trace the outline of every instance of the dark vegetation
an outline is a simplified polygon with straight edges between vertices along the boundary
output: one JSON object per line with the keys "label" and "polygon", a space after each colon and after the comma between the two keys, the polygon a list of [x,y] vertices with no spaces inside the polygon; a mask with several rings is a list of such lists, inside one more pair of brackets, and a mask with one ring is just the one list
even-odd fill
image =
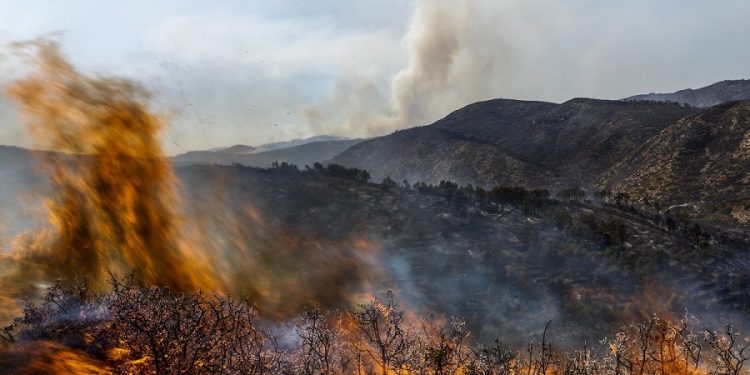
{"label": "dark vegetation", "polygon": [[[606,248],[617,247],[619,253],[628,251],[623,247],[629,240],[628,225],[625,221],[604,220],[596,214],[574,213],[576,206],[609,210],[649,224],[668,234],[680,235],[693,243],[693,248],[708,251],[712,243],[739,245],[748,238],[732,232],[726,232],[715,226],[707,225],[702,227],[700,223],[679,212],[673,213],[661,210],[659,202],[637,201],[626,192],[597,191],[590,193],[581,188],[565,188],[552,195],[547,189],[528,190],[519,186],[497,186],[488,190],[477,186],[467,185],[462,186],[454,182],[444,180],[434,185],[421,182],[411,184],[406,180],[399,184],[389,177],[385,177],[379,185],[382,190],[406,194],[416,193],[421,195],[440,198],[452,202],[458,209],[473,206],[489,211],[501,209],[519,210],[527,217],[539,217],[547,219],[558,229],[570,231],[589,239],[595,239]],[[349,168],[336,164],[305,166],[303,171],[293,164],[274,162],[268,172],[279,174],[313,174],[364,183],[369,182],[370,176],[367,171],[355,168]],[[643,273],[653,272],[653,267],[637,270]],[[654,261],[658,262],[663,254],[657,253]]]}
{"label": "dark vegetation", "polygon": [[[404,304],[400,306],[390,294],[360,305],[346,303],[311,306],[279,323],[258,313],[265,303],[209,294],[179,294],[163,288],[139,286],[133,278],[114,279],[110,293],[93,293],[84,284],[54,284],[37,303],[28,302],[21,317],[3,330],[5,348],[0,359],[0,372],[34,372],[74,358],[116,373],[280,373],[297,374],[380,373],[405,369],[422,374],[509,374],[620,374],[689,373],[694,369],[724,374],[741,373],[748,357],[747,342],[735,332],[747,328],[715,312],[748,314],[750,274],[742,260],[748,245],[743,232],[727,231],[637,202],[626,193],[590,192],[574,186],[554,192],[502,185],[490,189],[444,181],[434,184],[397,182],[390,178],[372,184],[366,171],[334,165],[301,168],[282,162],[267,170],[246,167],[192,166],[176,170],[191,201],[212,205],[210,187],[194,181],[219,181],[228,211],[252,203],[271,224],[269,237],[282,228],[314,238],[334,238],[346,232],[376,241],[383,251],[381,267],[394,278],[375,285],[394,290]],[[31,348],[53,348],[52,354],[40,355]]]}
{"label": "dark vegetation", "polygon": [[[322,164],[315,162],[312,167],[306,166],[307,171],[336,178],[346,179],[357,182],[367,182],[371,179],[369,173],[365,170],[354,168],[347,168],[337,164],[328,164],[325,168]],[[282,164],[275,163],[273,167],[279,169],[287,169],[292,170],[296,169],[296,166],[287,164],[282,162]]]}
{"label": "dark vegetation", "polygon": [[[743,330],[749,303],[750,272],[745,262],[748,241],[744,231],[722,229],[633,199],[626,192],[588,191],[575,186],[552,191],[500,185],[490,189],[444,181],[434,184],[398,182],[386,176],[380,183],[369,183],[369,173],[360,169],[320,164],[302,168],[282,162],[269,169],[234,166],[190,166],[176,170],[188,201],[213,207],[214,187],[222,190],[222,212],[238,214],[245,205],[252,205],[268,223],[267,234],[272,239],[278,231],[314,238],[332,239],[345,235],[360,236],[378,244],[381,252],[378,265],[387,276],[374,284],[382,290],[393,289],[409,310],[402,310],[388,297],[362,305],[328,304],[303,309],[280,325],[263,317],[264,300],[251,300],[254,305],[224,296],[178,294],[162,288],[144,288],[132,282],[114,281],[112,293],[96,295],[85,289],[53,285],[40,305],[28,305],[23,317],[5,331],[8,345],[1,363],[10,371],[25,365],[27,343],[53,342],[59,350],[69,349],[119,373],[233,372],[238,373],[349,373],[375,373],[407,367],[418,373],[495,373],[666,373],[673,373],[692,368],[712,368],[717,373],[737,373],[745,360],[744,342],[733,331]],[[380,337],[367,330],[375,321],[384,331]],[[728,322],[737,325],[714,332],[703,328],[724,326]],[[686,306],[696,318],[682,319]],[[383,305],[395,313],[381,318]],[[327,286],[303,285],[313,289]]]}

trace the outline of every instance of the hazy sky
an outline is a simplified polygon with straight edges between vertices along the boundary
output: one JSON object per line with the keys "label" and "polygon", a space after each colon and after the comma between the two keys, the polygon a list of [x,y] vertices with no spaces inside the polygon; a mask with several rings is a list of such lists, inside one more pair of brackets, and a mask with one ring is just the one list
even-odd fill
{"label": "hazy sky", "polygon": [[[128,77],[140,81],[156,93],[156,107],[176,114],[163,137],[168,153],[236,144],[257,144],[321,134],[364,136],[383,134],[399,128],[429,123],[470,102],[497,97],[543,100],[559,102],[575,97],[620,98],[634,94],[697,87],[725,79],[750,78],[750,21],[750,2],[743,0],[701,1],[679,0],[547,0],[423,0],[370,0],[179,1],[175,0],[81,1],[0,1],[0,44],[48,36],[60,42],[66,55],[83,70]],[[33,145],[16,119],[13,107],[4,98],[0,100],[0,144]],[[0,84],[18,77],[17,61],[5,51],[0,57]]]}

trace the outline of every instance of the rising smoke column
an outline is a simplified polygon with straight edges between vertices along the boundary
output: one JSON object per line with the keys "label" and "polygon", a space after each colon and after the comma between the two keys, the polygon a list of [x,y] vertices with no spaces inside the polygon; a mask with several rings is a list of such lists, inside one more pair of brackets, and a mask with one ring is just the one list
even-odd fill
{"label": "rising smoke column", "polygon": [[345,78],[337,83],[329,101],[319,106],[304,106],[301,112],[313,128],[322,133],[334,133],[343,129],[347,131],[346,135],[358,134],[364,136],[380,135],[398,128],[406,128],[430,123],[466,104],[495,97],[512,70],[511,65],[520,63],[509,38],[495,25],[498,20],[483,13],[494,15],[509,4],[502,2],[460,0],[456,1],[434,0],[421,0],[416,3],[415,10],[403,39],[407,60],[406,65],[391,77],[385,93],[378,91],[378,85],[367,78]]}
{"label": "rising smoke column", "polygon": [[392,103],[396,116],[395,121],[400,125],[413,125],[430,120],[431,104],[440,93],[448,89],[455,62],[462,48],[462,36],[467,28],[469,9],[465,3],[450,4],[438,1],[422,1],[417,8],[405,38],[409,52],[409,64],[395,76],[392,82]]}
{"label": "rising smoke column", "polygon": [[47,201],[50,229],[28,235],[17,244],[14,251],[5,257],[4,268],[10,268],[4,277],[3,286],[17,291],[27,285],[56,279],[86,278],[93,287],[102,287],[107,283],[107,271],[122,273],[134,270],[145,283],[163,285],[179,290],[211,289],[216,286],[202,259],[194,252],[181,247],[177,238],[178,219],[175,213],[174,180],[171,169],[159,146],[157,134],[163,125],[163,119],[151,112],[148,106],[149,95],[143,88],[129,81],[105,77],[90,77],[79,72],[63,59],[54,43],[43,41],[19,46],[25,49],[33,46],[35,52],[30,60],[34,69],[28,77],[13,84],[7,93],[18,102],[24,121],[41,148],[61,152],[45,158],[43,167],[48,171],[54,193]]}

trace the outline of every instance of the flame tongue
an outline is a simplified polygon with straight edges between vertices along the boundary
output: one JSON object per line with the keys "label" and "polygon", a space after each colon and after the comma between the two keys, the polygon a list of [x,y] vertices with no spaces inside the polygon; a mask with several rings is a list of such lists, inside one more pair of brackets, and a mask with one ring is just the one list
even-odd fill
{"label": "flame tongue", "polygon": [[[33,45],[38,51],[30,61],[36,68],[29,77],[12,85],[8,93],[19,103],[24,120],[42,148],[61,152],[46,156],[43,165],[49,172],[52,195],[47,204],[50,228],[20,237],[9,255],[0,255],[0,282],[5,292],[0,294],[0,300],[27,297],[36,291],[28,285],[43,285],[57,279],[69,281],[84,278],[95,291],[106,290],[109,270],[119,274],[135,271],[138,279],[149,285],[167,286],[176,291],[210,290],[250,297],[270,316],[281,317],[298,312],[303,305],[319,304],[333,306],[348,299],[350,294],[367,285],[374,275],[373,247],[360,238],[328,240],[270,225],[250,206],[245,214],[227,208],[237,203],[217,198],[225,195],[221,190],[204,200],[205,207],[193,212],[178,204],[175,178],[170,164],[161,151],[157,134],[164,124],[163,119],[149,110],[149,95],[143,88],[127,80],[90,77],[77,71],[60,56],[55,43],[38,42]],[[0,318],[16,316],[17,311],[0,311]],[[186,217],[178,216],[178,205]]]}
{"label": "flame tongue", "polygon": [[135,269],[143,281],[149,284],[166,285],[179,290],[214,289],[215,283],[204,261],[194,252],[181,248],[177,237],[178,219],[174,210],[175,205],[174,180],[170,166],[160,149],[157,134],[163,123],[162,119],[148,110],[148,92],[129,81],[107,78],[93,78],[80,74],[60,56],[54,43],[38,41],[38,69],[26,79],[15,83],[8,91],[20,104],[24,120],[42,147],[65,153],[52,156],[46,160],[55,195],[48,203],[50,219],[54,232],[37,238],[14,255],[20,263],[28,263],[26,270],[38,269],[39,278],[62,277],[67,278],[85,276],[95,285],[104,284],[107,269],[123,272]]}
{"label": "flame tongue", "polygon": [[3,352],[0,358],[0,367],[10,370],[14,373],[23,374],[76,374],[99,375],[111,374],[112,372],[100,363],[84,353],[50,341],[32,341],[27,343],[19,344]]}

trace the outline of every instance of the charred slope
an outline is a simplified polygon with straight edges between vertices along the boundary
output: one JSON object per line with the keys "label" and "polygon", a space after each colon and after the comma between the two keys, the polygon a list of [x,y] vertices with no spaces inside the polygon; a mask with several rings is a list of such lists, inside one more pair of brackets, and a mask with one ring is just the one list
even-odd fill
{"label": "charred slope", "polygon": [[632,96],[623,100],[636,101],[663,101],[674,102],[702,108],[709,107],[731,101],[750,100],[750,80],[725,80],[714,84],[697,89],[688,89],[682,90],[672,93],[655,93]]}
{"label": "charred slope", "polygon": [[750,223],[750,180],[747,175],[750,168],[750,101],[728,103],[713,107],[687,117],[671,125],[649,140],[625,158],[614,164],[609,173],[601,178],[602,185],[616,192],[629,195],[631,200],[663,209],[673,208],[693,217],[697,216],[715,220],[733,219],[740,224]]}
{"label": "charred slope", "polygon": [[434,183],[444,180],[455,180],[483,186],[490,186],[497,183],[514,184],[521,184],[525,186],[545,186],[554,180],[554,175],[542,168],[508,154],[489,141],[431,126],[426,126],[397,132],[389,136],[369,141],[352,147],[335,157],[331,162],[352,167],[367,169],[377,181],[389,176],[397,181],[407,180]]}
{"label": "charred slope", "polygon": [[405,130],[358,144],[336,156],[332,162],[367,169],[377,181],[387,175],[396,180],[424,181],[432,184],[444,179],[485,186],[508,184],[548,188],[593,185],[598,176],[643,143],[679,119],[696,111],[673,104],[576,99],[560,104],[497,99],[469,105],[428,126]]}
{"label": "charred slope", "polygon": [[[252,230],[270,233],[295,233],[309,239],[328,239],[352,235],[376,243],[378,268],[387,271],[373,276],[373,284],[381,288],[390,288],[420,311],[462,316],[482,339],[502,338],[505,342],[524,343],[550,319],[556,320],[569,335],[591,338],[607,334],[624,321],[641,318],[652,313],[680,314],[686,307],[706,321],[745,322],[749,301],[744,291],[750,286],[750,265],[747,261],[748,235],[744,232],[726,233],[708,226],[696,230],[695,225],[613,207],[583,202],[563,202],[547,199],[543,192],[528,192],[509,188],[486,191],[447,184],[411,188],[365,183],[287,168],[268,170],[237,167],[190,166],[178,169],[186,194],[194,202],[217,207],[207,199],[213,189],[204,182],[215,180],[229,212],[236,212],[252,207],[267,223]],[[299,253],[319,251],[315,240],[309,240]],[[306,264],[294,265],[294,259],[284,261],[287,266],[304,269]],[[326,288],[326,285],[305,285],[301,288]]]}

